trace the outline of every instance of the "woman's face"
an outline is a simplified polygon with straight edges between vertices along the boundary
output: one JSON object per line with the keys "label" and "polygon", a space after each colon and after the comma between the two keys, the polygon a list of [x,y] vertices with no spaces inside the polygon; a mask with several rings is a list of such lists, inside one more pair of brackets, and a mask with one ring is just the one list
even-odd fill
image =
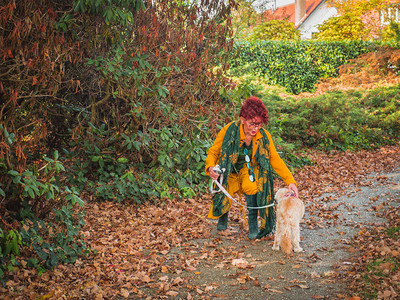
{"label": "woman's face", "polygon": [[244,132],[246,135],[255,136],[260,128],[263,126],[263,123],[261,118],[257,116],[258,117],[256,117],[252,119],[248,119],[248,120],[240,116],[241,122],[243,124]]}

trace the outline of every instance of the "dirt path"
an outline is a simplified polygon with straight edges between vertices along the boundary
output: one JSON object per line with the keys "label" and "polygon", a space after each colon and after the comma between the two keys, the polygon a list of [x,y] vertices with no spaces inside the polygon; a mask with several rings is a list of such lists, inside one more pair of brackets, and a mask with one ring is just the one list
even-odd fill
{"label": "dirt path", "polygon": [[[211,200],[209,195],[205,194],[192,199],[165,199],[154,203],[148,202],[138,205],[109,202],[90,201],[85,205],[86,225],[82,233],[85,237],[85,243],[92,250],[89,256],[81,257],[73,264],[61,264],[41,274],[37,268],[24,267],[29,256],[18,258],[21,266],[9,272],[9,279],[5,286],[0,285],[0,299],[194,299],[342,299],[353,296],[347,285],[350,281],[356,284],[358,293],[366,287],[375,292],[375,286],[354,280],[365,265],[382,258],[397,264],[399,253],[397,240],[382,240],[390,221],[393,226],[399,226],[395,214],[386,215],[400,206],[400,144],[373,151],[333,153],[309,152],[313,165],[297,170],[296,177],[301,187],[300,195],[306,205],[306,215],[301,225],[302,237],[301,245],[305,251],[287,258],[283,253],[272,250],[272,237],[254,241],[247,240],[247,228],[241,227],[237,206],[233,207],[229,222],[229,230],[223,233],[216,232],[216,222],[206,218]],[[379,290],[383,294],[398,295],[398,271],[390,263],[379,265],[378,270],[387,271],[391,276],[381,281],[375,275],[374,282],[385,289]],[[391,247],[390,256],[382,253],[380,241]],[[389,219],[379,219],[382,214]],[[397,290],[392,293],[391,286]],[[276,187],[281,184],[277,179]]]}
{"label": "dirt path", "polygon": [[[280,251],[272,251],[272,238],[250,241],[246,237],[247,233],[241,228],[237,220],[230,220],[228,230],[221,234],[216,231],[216,221],[208,220],[211,233],[210,238],[189,241],[184,247],[174,248],[166,255],[166,265],[184,255],[190,271],[177,274],[160,274],[160,280],[173,286],[178,283],[182,288],[172,291],[168,295],[178,299],[206,299],[215,298],[238,299],[341,299],[350,296],[345,283],[346,271],[352,266],[347,257],[357,255],[357,249],[350,248],[351,237],[367,226],[378,226],[386,221],[375,216],[378,211],[388,206],[400,207],[400,167],[392,172],[381,174],[372,174],[368,176],[362,186],[348,188],[346,195],[325,194],[306,205],[306,214],[301,227],[303,253],[295,254],[288,258]],[[150,289],[144,289],[145,294],[156,296]]]}

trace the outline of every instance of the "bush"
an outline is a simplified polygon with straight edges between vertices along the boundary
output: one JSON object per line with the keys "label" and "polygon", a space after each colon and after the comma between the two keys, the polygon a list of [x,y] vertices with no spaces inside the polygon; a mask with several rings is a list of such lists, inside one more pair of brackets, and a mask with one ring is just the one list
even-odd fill
{"label": "bush", "polygon": [[361,54],[373,51],[378,48],[378,44],[371,42],[358,41],[346,42],[337,42],[293,41],[288,42],[266,41],[257,41],[255,42],[241,42],[234,45],[233,53],[230,59],[231,69],[230,73],[234,76],[242,73],[245,71],[265,79],[266,83],[272,85],[278,85],[286,88],[287,92],[295,94],[314,91],[315,85],[321,78],[334,77],[338,75],[338,67]]}
{"label": "bush", "polygon": [[2,226],[8,227],[7,231],[0,230],[0,277],[3,281],[7,276],[7,272],[11,272],[14,266],[19,264],[16,256],[20,255],[20,248],[23,248],[25,253],[30,252],[27,263],[28,267],[35,267],[43,271],[46,268],[51,268],[60,263],[72,263],[81,255],[87,251],[83,238],[79,233],[84,223],[83,219],[84,211],[77,210],[75,206],[83,207],[84,203],[76,190],[65,185],[60,176],[65,169],[59,158],[58,151],[54,151],[54,159],[44,155],[41,168],[33,165],[22,172],[7,169],[4,163],[0,175],[7,177],[12,184],[5,189],[1,190],[1,194],[11,200],[7,204],[16,203],[5,215],[0,217]]}
{"label": "bush", "polygon": [[[71,152],[65,149],[66,156],[72,163],[66,181],[80,191],[85,191],[94,195],[96,199],[101,201],[106,200],[129,203],[140,203],[147,200],[154,200],[161,197],[172,197],[171,193],[172,187],[175,187],[175,196],[182,197],[193,197],[194,192],[204,188],[203,175],[202,175],[205,165],[206,150],[211,146],[207,140],[209,128],[203,124],[206,120],[198,120],[196,129],[189,130],[178,124],[167,127],[154,128],[136,133],[116,133],[111,130],[106,130],[105,123],[98,127],[91,124],[87,132],[81,136],[77,135],[70,145]],[[84,137],[91,135],[90,141]],[[171,118],[175,118],[171,112]]]}
{"label": "bush", "polygon": [[278,96],[270,97],[267,104],[270,115],[270,128],[281,128],[279,136],[287,142],[294,143],[298,146],[317,147],[326,150],[331,150],[335,149],[342,150],[372,149],[387,144],[394,143],[400,135],[400,105],[399,98],[400,86],[378,88],[374,90],[362,92],[333,92],[311,98],[294,99],[290,98],[284,100]]}
{"label": "bush", "polygon": [[285,20],[271,20],[262,23],[255,28],[253,33],[249,39],[250,41],[265,40],[276,40],[280,41],[285,40],[300,40],[300,32],[295,28],[293,23],[290,23]]}
{"label": "bush", "polygon": [[345,15],[330,18],[317,27],[319,31],[315,35],[315,39],[319,40],[332,41],[346,41],[369,40],[371,39],[367,28],[360,17],[352,14],[346,13]]}
{"label": "bush", "polygon": [[383,41],[393,41],[397,43],[399,43],[400,41],[400,24],[392,20],[390,23],[390,25],[385,27],[382,31],[381,37]]}
{"label": "bush", "polygon": [[[6,237],[14,230],[19,233],[25,250],[32,246],[39,257],[32,265],[52,266],[59,262],[71,262],[84,247],[76,230],[82,225],[82,216],[67,205],[81,202],[79,195],[84,190],[93,194],[97,200],[125,201],[129,198],[138,203],[158,197],[169,196],[175,185],[179,196],[193,196],[196,183],[201,186],[205,152],[208,144],[203,142],[209,128],[201,124],[216,124],[212,110],[224,106],[220,104],[219,86],[229,82],[222,74],[226,66],[217,72],[211,72],[216,60],[224,61],[220,51],[228,53],[231,46],[231,26],[227,19],[234,3],[202,1],[193,4],[180,1],[105,0],[63,1],[46,0],[28,1],[21,5],[15,5],[15,1],[9,0],[0,5],[0,20],[4,33],[2,37],[4,54],[0,64],[0,101],[3,105],[0,111],[0,216],[8,215],[0,225]],[[65,156],[50,158],[44,154],[52,153],[56,149]],[[55,223],[62,227],[63,235],[53,235]],[[69,169],[64,173],[64,163]]]}

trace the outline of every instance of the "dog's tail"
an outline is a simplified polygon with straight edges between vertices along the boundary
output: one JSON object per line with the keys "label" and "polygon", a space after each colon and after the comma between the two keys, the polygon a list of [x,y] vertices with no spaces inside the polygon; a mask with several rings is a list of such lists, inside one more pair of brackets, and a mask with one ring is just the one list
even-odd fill
{"label": "dog's tail", "polygon": [[282,250],[286,255],[290,255],[292,251],[291,235],[288,224],[286,227],[285,225],[285,230],[282,237],[280,245]]}

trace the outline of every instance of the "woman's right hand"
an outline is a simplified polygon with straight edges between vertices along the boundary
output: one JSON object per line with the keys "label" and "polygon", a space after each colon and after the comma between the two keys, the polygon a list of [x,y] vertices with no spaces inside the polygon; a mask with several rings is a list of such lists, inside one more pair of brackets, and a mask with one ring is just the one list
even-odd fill
{"label": "woman's right hand", "polygon": [[217,180],[219,176],[219,174],[213,171],[213,167],[209,167],[208,170],[210,174],[210,176],[213,180]]}

